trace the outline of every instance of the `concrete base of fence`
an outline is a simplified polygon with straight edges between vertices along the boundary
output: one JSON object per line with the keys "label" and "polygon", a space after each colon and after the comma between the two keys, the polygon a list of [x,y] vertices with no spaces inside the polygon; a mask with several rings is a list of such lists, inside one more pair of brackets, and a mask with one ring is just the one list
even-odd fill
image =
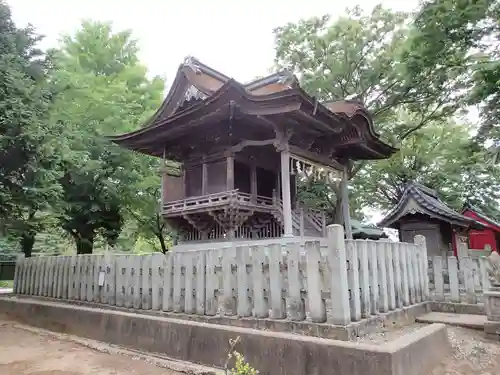
{"label": "concrete base of fence", "polygon": [[[424,302],[385,313],[380,313],[369,318],[343,326],[324,323],[317,323],[306,321],[278,320],[266,318],[219,316],[207,316],[151,310],[132,309],[84,301],[66,300],[63,302],[72,305],[99,308],[116,311],[131,312],[140,314],[207,323],[254,329],[268,331],[297,334],[335,340],[354,341],[361,336],[377,332],[386,327],[406,325],[414,323],[418,316],[431,312],[429,302]],[[17,298],[61,302],[61,300],[45,297],[17,295]]]}
{"label": "concrete base of fence", "polygon": [[388,327],[406,325],[414,323],[417,317],[430,312],[431,310],[430,306],[428,302],[424,302],[417,304],[392,311],[386,313],[382,313],[360,321],[351,323],[343,328],[346,332],[348,339],[352,340],[363,335],[378,332],[382,329]]}
{"label": "concrete base of fence", "polygon": [[500,322],[498,321],[486,321],[484,324],[484,330],[485,336],[489,339],[497,341],[500,341]]}
{"label": "concrete base of fence", "polygon": [[433,301],[428,303],[432,312],[437,312],[463,314],[481,315],[485,315],[485,308],[484,304],[470,304],[464,303],[442,302]]}
{"label": "concrete base of fence", "polygon": [[260,370],[261,374],[311,375],[328,373],[356,375],[374,374],[387,375],[420,375],[429,371],[451,352],[445,326],[440,324],[433,324],[391,342],[381,345],[369,345],[282,333],[262,331],[239,327],[233,327],[105,309],[71,305],[66,303],[11,297],[0,297],[0,313],[12,319],[46,329],[67,333],[122,346],[163,354],[172,358],[220,368],[226,359],[229,340],[239,336],[242,340],[236,349],[243,353],[248,361]]}

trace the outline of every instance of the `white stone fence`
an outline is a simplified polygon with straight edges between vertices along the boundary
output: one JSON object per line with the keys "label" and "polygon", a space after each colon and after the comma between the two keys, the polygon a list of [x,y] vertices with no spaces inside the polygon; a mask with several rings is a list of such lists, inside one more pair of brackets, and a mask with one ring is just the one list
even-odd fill
{"label": "white stone fence", "polygon": [[464,302],[473,304],[482,302],[483,292],[487,290],[490,286],[487,271],[487,258],[483,256],[479,257],[460,257],[450,256],[448,257],[440,256],[429,257],[428,273],[431,299],[437,301]]}
{"label": "white stone fence", "polygon": [[89,255],[23,258],[18,259],[14,284],[14,293],[73,300],[90,301],[129,308],[158,310],[210,316],[222,314],[227,316],[303,320],[343,325],[384,312],[411,305],[429,299],[425,239],[417,235],[416,244],[363,240],[344,240],[343,227],[336,225],[328,226],[327,246],[321,246],[319,242],[306,242],[302,249],[299,242],[279,243],[262,246],[243,246],[231,248],[143,255]]}

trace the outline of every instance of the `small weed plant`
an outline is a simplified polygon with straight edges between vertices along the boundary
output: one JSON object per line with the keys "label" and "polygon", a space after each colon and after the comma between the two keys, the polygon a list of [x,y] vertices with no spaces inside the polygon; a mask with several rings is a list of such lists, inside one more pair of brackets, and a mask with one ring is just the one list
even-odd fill
{"label": "small weed plant", "polygon": [[[244,357],[242,354],[235,350],[235,347],[240,340],[240,336],[235,339],[231,339],[229,342],[230,344],[230,348],[227,359],[225,363],[224,370],[226,375],[256,375],[260,372],[253,368],[250,364],[246,362]],[[229,369],[228,368],[229,363],[233,358],[235,363],[233,368]]]}

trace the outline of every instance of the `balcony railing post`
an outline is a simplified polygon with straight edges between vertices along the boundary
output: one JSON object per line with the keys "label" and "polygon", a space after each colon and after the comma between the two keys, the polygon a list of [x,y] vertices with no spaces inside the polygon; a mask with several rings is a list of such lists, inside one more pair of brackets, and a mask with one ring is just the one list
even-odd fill
{"label": "balcony railing post", "polygon": [[304,237],[304,210],[301,206],[300,211],[300,236],[303,237]]}

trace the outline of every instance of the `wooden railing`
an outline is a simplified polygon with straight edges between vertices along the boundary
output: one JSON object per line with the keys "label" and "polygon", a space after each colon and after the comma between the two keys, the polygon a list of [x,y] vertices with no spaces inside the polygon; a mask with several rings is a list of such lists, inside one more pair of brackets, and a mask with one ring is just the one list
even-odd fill
{"label": "wooden railing", "polygon": [[301,214],[304,215],[304,219],[308,221],[322,236],[326,236],[326,219],[325,212],[320,210],[302,207],[300,208]]}
{"label": "wooden railing", "polygon": [[273,205],[273,198],[261,196],[257,195],[255,196],[251,194],[240,192],[236,190],[237,193],[236,196],[239,202],[244,203],[246,203],[261,206],[267,206],[272,207]]}
{"label": "wooden railing", "polygon": [[[283,205],[281,200],[274,193],[272,198],[244,193],[236,189],[233,190],[194,197],[190,197],[183,199],[164,203],[163,209],[166,214],[172,214],[193,211],[210,207],[213,208],[226,205],[233,200],[241,205],[255,207],[266,210],[274,214],[279,226],[283,226]],[[317,232],[319,236],[326,236],[326,222],[324,211],[301,207],[291,213],[292,223],[293,228],[300,236],[304,236],[307,228],[305,227],[311,227]],[[201,240],[201,235],[196,229],[186,234],[185,241],[197,241]],[[281,231],[273,224],[268,227],[259,229],[260,232],[273,233],[272,237],[278,236]],[[238,233],[238,237],[253,238],[258,235],[252,232],[250,228],[242,228]],[[223,238],[226,232],[222,231],[221,233],[214,234],[214,238]]]}
{"label": "wooden railing", "polygon": [[[319,236],[326,236],[326,217],[324,211],[300,207],[296,210],[291,212],[292,224],[293,229],[297,231],[300,236],[304,236],[306,231],[306,221],[317,231]],[[278,202],[275,198],[276,212],[279,220],[283,225],[283,205],[281,200]]]}
{"label": "wooden railing", "polygon": [[181,211],[186,210],[191,208],[195,208],[209,206],[215,206],[224,204],[228,202],[232,196],[234,196],[237,192],[237,190],[231,190],[233,191],[228,191],[201,196],[194,197],[190,197],[183,199],[170,202],[166,202],[164,205],[164,211],[169,212]]}
{"label": "wooden railing", "polygon": [[250,194],[241,192],[237,189],[233,190],[216,193],[194,197],[190,197],[183,199],[164,203],[163,208],[164,212],[169,213],[182,212],[182,211],[208,207],[214,207],[224,205],[231,201],[233,199],[242,204],[273,208],[273,199],[268,197],[258,196],[254,196]]}

